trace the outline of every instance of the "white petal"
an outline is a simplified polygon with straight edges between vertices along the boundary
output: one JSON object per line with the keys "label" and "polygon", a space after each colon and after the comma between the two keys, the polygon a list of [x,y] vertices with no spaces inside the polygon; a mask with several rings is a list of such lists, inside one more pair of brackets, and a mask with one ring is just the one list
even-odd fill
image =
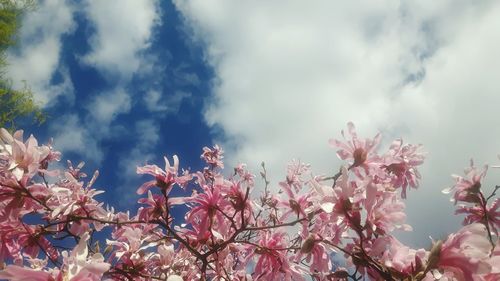
{"label": "white petal", "polygon": [[333,211],[334,205],[333,203],[329,202],[325,202],[320,205],[323,210],[327,213],[331,213]]}
{"label": "white petal", "polygon": [[170,275],[167,279],[167,281],[183,281],[183,278],[181,276],[175,275]]}

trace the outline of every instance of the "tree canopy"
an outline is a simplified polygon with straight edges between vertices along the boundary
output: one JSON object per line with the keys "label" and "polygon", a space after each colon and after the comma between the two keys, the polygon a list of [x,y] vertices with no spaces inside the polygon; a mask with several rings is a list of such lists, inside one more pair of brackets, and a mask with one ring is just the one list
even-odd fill
{"label": "tree canopy", "polygon": [[18,36],[22,18],[25,13],[34,6],[33,1],[27,0],[23,1],[7,0],[0,0],[0,127],[14,128],[16,119],[27,117],[32,117],[35,122],[42,123],[45,119],[45,115],[34,99],[33,95],[26,83],[21,89],[13,89],[12,82],[6,75],[6,69],[8,65],[7,58],[7,50],[17,44],[18,40]]}

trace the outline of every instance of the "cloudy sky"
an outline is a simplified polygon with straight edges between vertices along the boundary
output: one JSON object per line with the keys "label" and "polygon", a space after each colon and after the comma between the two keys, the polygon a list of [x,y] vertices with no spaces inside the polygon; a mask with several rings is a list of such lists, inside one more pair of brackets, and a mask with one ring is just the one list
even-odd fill
{"label": "cloudy sky", "polygon": [[[328,144],[328,138],[338,137],[348,121],[354,121],[360,134],[369,138],[379,131],[384,135],[382,150],[392,139],[402,137],[406,142],[423,144],[428,154],[426,163],[421,170],[423,177],[419,191],[410,191],[408,202],[409,223],[416,229],[413,233],[401,234],[401,239],[419,246],[427,246],[429,234],[436,238],[459,228],[460,218],[452,217],[453,206],[440,191],[452,184],[451,173],[460,173],[472,157],[478,165],[497,163],[500,150],[500,20],[500,3],[496,1],[218,1],[206,0],[142,1],[65,1],[41,0],[36,10],[28,14],[23,23],[20,47],[10,53],[10,75],[15,83],[26,81],[50,115],[48,122],[40,127],[25,128],[45,140],[54,136],[56,147],[64,152],[65,159],[86,161],[90,170],[99,168],[102,176],[97,185],[107,190],[107,199],[117,204],[126,204],[136,199],[132,193],[141,179],[134,174],[136,164],[161,163],[161,156],[179,154],[182,167],[200,168],[199,156],[202,146],[218,143],[225,147],[228,166],[244,161],[255,170],[265,160],[274,183],[281,178],[287,162],[294,157],[311,164],[315,174],[331,174],[341,164]],[[491,169],[486,189],[500,181],[500,171]]]}

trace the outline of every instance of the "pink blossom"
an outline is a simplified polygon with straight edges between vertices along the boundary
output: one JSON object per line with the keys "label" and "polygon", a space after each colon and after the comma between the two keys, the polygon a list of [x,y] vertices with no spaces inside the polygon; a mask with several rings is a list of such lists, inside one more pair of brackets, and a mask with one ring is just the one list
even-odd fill
{"label": "pink blossom", "polygon": [[284,207],[287,211],[282,214],[280,221],[285,221],[290,214],[294,214],[296,217],[296,219],[301,218],[307,218],[307,215],[305,211],[310,205],[309,199],[310,195],[309,194],[299,195],[301,196],[295,194],[292,189],[288,182],[280,182],[279,184],[282,190],[284,191],[288,198],[286,199],[279,199],[279,206]]}
{"label": "pink blossom", "polygon": [[[67,169],[49,170],[49,165],[60,157],[50,146],[39,146],[34,136],[23,142],[22,131],[11,135],[0,129],[0,278],[15,280],[91,281],[96,280],[223,280],[305,280],[306,276],[323,281],[370,278],[376,280],[388,279],[399,280],[475,280],[498,281],[500,276],[499,241],[495,235],[499,226],[499,199],[495,197],[489,205],[480,189],[486,170],[478,170],[471,165],[464,177],[457,177],[454,200],[473,204],[459,205],[457,213],[464,213],[466,226],[442,242],[436,242],[430,251],[411,249],[389,234],[396,229],[407,230],[405,208],[395,189],[401,187],[404,198],[407,186],[416,187],[420,176],[415,168],[424,161],[418,146],[405,145],[399,140],[395,141],[381,159],[376,152],[380,134],[373,139],[359,139],[351,122],[348,126],[351,139],[344,142],[330,141],[339,148],[338,156],[352,162],[335,176],[313,176],[309,166],[294,160],[288,167],[283,181],[278,183],[281,192],[273,194],[276,185],[268,180],[263,172],[265,191],[253,190],[254,176],[240,163],[229,176],[223,170],[222,151],[219,147],[205,148],[202,157],[209,165],[200,171],[179,173],[178,157],[174,156],[172,166],[166,158],[164,171],[154,164],[136,168],[138,173],[152,175],[154,179],[143,184],[137,192],[144,195],[137,201],[142,205],[134,212],[117,212],[97,199],[101,191],[93,187],[98,175],[97,170],[90,180],[86,180],[83,163],[75,167],[70,162]],[[170,192],[176,184],[184,188],[189,184],[191,196],[172,197]],[[104,227],[112,231],[102,252],[100,242],[90,238],[93,233],[101,233],[92,238],[101,239]],[[344,255],[350,268],[340,267],[334,253]],[[178,210],[185,211],[184,219],[179,216]],[[60,246],[69,247],[67,251],[60,250]],[[171,209],[175,205],[184,205],[179,208]],[[490,246],[496,242],[497,250]],[[486,232],[487,225],[493,234]]]}
{"label": "pink blossom", "polygon": [[300,268],[292,263],[286,255],[287,242],[285,240],[285,233],[279,232],[271,233],[267,231],[261,234],[258,246],[250,245],[247,249],[252,252],[248,255],[247,259],[257,256],[257,260],[254,271],[253,277],[257,280],[284,280],[288,281],[295,280],[299,281],[304,280],[303,273]]}
{"label": "pink blossom", "polygon": [[16,239],[19,244],[23,249],[23,254],[27,255],[33,258],[37,257],[41,249],[53,260],[57,260],[59,253],[49,241],[43,234],[44,234],[39,227],[35,227],[29,226],[23,223],[22,225],[23,229],[18,228],[10,235],[16,235],[12,238]]}
{"label": "pink blossom", "polygon": [[341,175],[338,179],[335,186],[332,189],[332,187],[320,184],[317,180],[313,180],[310,182],[315,191],[315,200],[317,200],[322,210],[328,213],[335,212],[339,214],[343,214],[347,211],[353,209],[353,205],[358,204],[364,199],[365,195],[364,188],[359,187],[357,183],[353,181],[349,181],[348,170],[343,166],[341,170]]}
{"label": "pink blossom", "polygon": [[483,170],[479,170],[473,165],[473,161],[471,159],[470,167],[466,168],[465,171],[466,177],[455,175],[452,176],[457,180],[454,186],[450,188],[443,190],[443,193],[447,194],[454,190],[455,192],[453,197],[455,202],[461,201],[471,203],[479,203],[481,199],[480,200],[479,194],[481,186],[481,180],[485,177],[488,167],[489,166],[484,166]]}
{"label": "pink blossom", "polygon": [[410,144],[404,145],[401,139],[400,139],[393,142],[390,147],[389,152],[384,156],[383,167],[388,173],[392,185],[396,188],[402,187],[401,197],[406,199],[406,190],[408,186],[415,188],[418,186],[418,181],[421,176],[416,167],[423,163],[424,159],[424,154],[418,151],[422,147],[419,145],[415,146]]}
{"label": "pink blossom", "polygon": [[212,149],[205,147],[203,148],[203,152],[201,156],[200,157],[205,160],[205,162],[214,168],[224,168],[224,165],[222,159],[224,158],[223,156],[223,152],[224,152],[218,145],[214,145]]}
{"label": "pink blossom", "polygon": [[99,281],[105,272],[109,270],[111,264],[104,262],[104,257],[100,254],[95,254],[89,257],[87,246],[89,235],[85,234],[81,238],[78,244],[69,255],[65,252],[63,253],[64,259],[62,270],[53,270],[45,271],[38,268],[33,269],[12,265],[7,266],[3,271],[0,271],[0,278],[12,281],[38,280],[41,281],[61,280],[76,281]]}
{"label": "pink blossom", "polygon": [[429,253],[423,249],[416,250],[404,245],[393,236],[386,236],[375,239],[370,249],[370,255],[374,257],[380,257],[380,261],[386,266],[398,271],[402,275],[408,277],[418,272],[423,270]]}
{"label": "pink blossom", "polygon": [[310,166],[310,165],[302,163],[302,162],[296,160],[292,160],[292,161],[287,167],[287,173],[286,180],[282,183],[279,184],[281,185],[286,184],[292,188],[298,193],[301,189],[303,185],[304,181],[302,180],[302,176],[303,176],[309,172]]}
{"label": "pink blossom", "polygon": [[[437,261],[435,265],[438,269],[452,273],[456,279],[465,281],[470,280],[475,280],[474,274],[486,273],[490,271],[491,267],[487,262],[491,249],[491,245],[487,238],[485,226],[481,224],[475,223],[461,228],[456,234],[451,234],[442,244],[442,246],[438,246],[437,257]],[[431,253],[429,260],[433,258]]]}
{"label": "pink blossom", "polygon": [[69,160],[67,161],[68,169],[68,173],[70,173],[73,177],[74,178],[78,180],[78,179],[87,177],[87,175],[83,172],[81,171],[85,164],[85,162],[80,162],[75,168],[73,165],[71,161]]}
{"label": "pink blossom", "polygon": [[146,207],[141,207],[138,211],[138,218],[145,221],[149,221],[160,218],[162,216],[166,213],[168,207],[164,196],[157,194],[152,194],[150,190],[148,190],[148,197],[139,199],[138,202],[139,203],[147,205]]}
{"label": "pink blossom", "polygon": [[[229,199],[232,207],[235,211],[240,211],[245,210],[245,217],[251,218],[250,214],[252,213],[252,205],[250,197],[250,186],[243,190],[240,182],[231,182],[230,186],[226,192],[225,196]],[[251,221],[246,221],[249,222]]]}
{"label": "pink blossom", "polygon": [[498,230],[500,227],[500,209],[499,211],[500,203],[500,199],[496,198],[489,206],[485,205],[484,208],[479,203],[473,206],[459,205],[455,213],[458,214],[467,214],[463,222],[464,225],[471,224],[477,222],[482,223],[486,223],[486,218],[488,223],[490,230],[498,236]]}
{"label": "pink blossom", "polygon": [[38,269],[34,269],[22,267],[14,265],[8,265],[4,270],[0,271],[0,279],[6,279],[10,281],[29,281],[27,280],[34,281],[56,281],[56,275],[50,272],[42,271]]}
{"label": "pink blossom", "polygon": [[97,201],[94,197],[105,192],[91,188],[91,186],[98,174],[97,172],[85,188],[84,183],[79,181],[69,173],[65,173],[65,178],[61,181],[55,184],[50,185],[49,189],[52,194],[46,202],[47,207],[51,208],[50,218],[55,218],[59,216],[63,216],[74,215],[83,217],[90,213],[92,213],[100,217],[107,215],[107,212],[103,209],[102,204]]}
{"label": "pink blossom", "polygon": [[164,193],[168,195],[172,188],[175,183],[179,184],[183,187],[192,178],[190,174],[185,172],[184,171],[183,176],[178,177],[178,172],[179,160],[175,154],[173,157],[173,165],[171,165],[167,158],[164,156],[165,164],[165,169],[163,170],[155,165],[148,165],[141,167],[137,167],[137,174],[148,174],[154,176],[156,180],[149,181],[140,186],[137,191],[138,194],[143,194],[152,187],[156,186],[160,188]]}
{"label": "pink blossom", "polygon": [[[352,138],[343,142],[332,138],[329,142],[332,147],[340,148],[337,152],[338,157],[343,160],[347,159],[352,161],[349,169],[359,167],[364,169],[365,174],[369,174],[379,169],[380,161],[380,157],[376,154],[376,149],[380,142],[381,136],[379,133],[372,139],[360,139],[357,134],[353,122],[347,123],[349,136]],[[355,173],[360,176],[359,170],[355,169]],[[341,135],[345,138],[344,130]]]}
{"label": "pink blossom", "polygon": [[366,217],[366,226],[375,233],[382,235],[395,229],[411,230],[411,227],[405,223],[406,215],[404,211],[405,206],[403,202],[399,201],[395,193],[390,191],[385,191],[382,186],[373,183],[369,183],[366,188],[366,195],[365,206],[367,214]]}
{"label": "pink blossom", "polygon": [[310,263],[309,267],[311,272],[323,272],[325,273],[330,271],[332,265],[328,251],[324,244],[319,242],[323,240],[321,236],[317,234],[310,234],[303,240],[302,246],[295,259],[295,261],[299,262],[304,258],[307,263]]}
{"label": "pink blossom", "polygon": [[10,177],[1,178],[3,183],[0,186],[0,200],[4,203],[3,209],[3,213],[0,217],[4,219],[8,218],[12,218],[12,219],[20,217],[30,212],[39,210],[41,206],[40,205],[36,198],[25,196],[30,190],[32,188],[27,187],[29,179],[27,175],[25,175],[19,180],[18,180],[12,176]]}
{"label": "pink blossom", "polygon": [[240,163],[234,168],[235,174],[239,176],[241,182],[245,184],[247,185],[245,186],[253,187],[254,185],[254,181],[255,175],[254,175],[247,170],[246,165],[247,164]]}
{"label": "pink blossom", "polygon": [[204,192],[193,196],[189,201],[196,205],[191,209],[187,215],[187,221],[194,225],[199,225],[199,233],[198,238],[201,238],[209,233],[212,228],[216,229],[218,228],[225,227],[226,223],[223,215],[220,210],[224,210],[228,203],[221,194],[219,185],[216,185],[212,188],[205,188]]}
{"label": "pink blossom", "polygon": [[23,131],[21,130],[15,132],[12,137],[5,129],[0,128],[0,155],[9,162],[9,169],[18,181],[26,174],[31,177],[37,173],[40,165],[40,161],[44,160],[50,153],[50,149],[45,146],[38,146],[38,141],[31,135],[23,144]]}
{"label": "pink blossom", "polygon": [[104,258],[99,252],[90,256],[87,247],[87,243],[90,237],[89,233],[85,233],[80,239],[78,244],[68,256],[67,253],[63,253],[65,269],[64,274],[65,279],[72,281],[96,281],[101,280],[102,276],[110,267],[109,263],[104,262]]}

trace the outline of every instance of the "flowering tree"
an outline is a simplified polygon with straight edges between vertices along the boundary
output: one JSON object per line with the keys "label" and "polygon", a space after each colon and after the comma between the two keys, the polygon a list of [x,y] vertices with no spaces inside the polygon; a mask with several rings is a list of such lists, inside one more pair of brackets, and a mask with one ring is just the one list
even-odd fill
{"label": "flowering tree", "polygon": [[[207,164],[202,171],[179,170],[179,159],[174,155],[172,164],[166,157],[164,169],[152,164],[137,168],[137,173],[150,175],[153,179],[138,187],[140,208],[132,213],[117,212],[95,198],[102,192],[93,188],[98,172],[87,182],[81,164],[75,167],[69,162],[66,170],[53,170],[50,165],[62,157],[50,144],[40,145],[32,135],[25,141],[21,130],[12,135],[2,128],[0,136],[0,279],[21,280],[242,280],[500,280],[500,251],[498,236],[500,225],[499,199],[484,193],[481,184],[487,172],[471,165],[447,192],[452,192],[458,214],[465,214],[464,227],[441,241],[432,241],[431,249],[413,249],[400,243],[391,233],[396,229],[412,230],[405,222],[404,200],[408,188],[417,188],[420,177],[417,168],[425,159],[419,147],[396,140],[384,154],[377,153],[380,135],[368,140],[358,137],[353,125],[348,123],[348,136],[341,140],[331,140],[330,144],[338,149],[337,155],[347,163],[331,176],[314,176],[309,165],[295,161],[290,164],[276,194],[272,193],[264,165],[260,176],[264,179],[263,188],[257,190],[254,176],[243,164],[236,166],[230,176],[224,176],[223,151],[218,146],[203,149],[201,157]],[[182,204],[188,208],[184,218],[172,217],[171,207]],[[109,228],[111,234],[105,241],[95,239],[95,234]],[[333,255],[346,258],[345,268],[333,262]],[[172,196],[172,189],[183,189],[188,196]]]}

